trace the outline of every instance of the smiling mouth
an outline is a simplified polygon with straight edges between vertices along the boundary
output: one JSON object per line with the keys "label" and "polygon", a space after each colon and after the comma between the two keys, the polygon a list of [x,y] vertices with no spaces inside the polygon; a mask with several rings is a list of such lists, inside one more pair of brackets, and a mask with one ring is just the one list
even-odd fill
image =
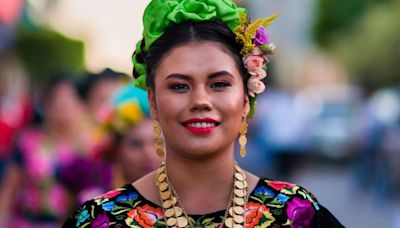
{"label": "smiling mouth", "polygon": [[205,128],[216,127],[217,125],[217,123],[209,122],[197,122],[193,123],[188,123],[183,125],[186,126],[197,128]]}
{"label": "smiling mouth", "polygon": [[220,123],[212,119],[207,119],[209,118],[205,119],[194,119],[188,120],[182,123],[182,124],[186,129],[192,133],[197,134],[208,134],[215,130],[216,128],[219,124]]}

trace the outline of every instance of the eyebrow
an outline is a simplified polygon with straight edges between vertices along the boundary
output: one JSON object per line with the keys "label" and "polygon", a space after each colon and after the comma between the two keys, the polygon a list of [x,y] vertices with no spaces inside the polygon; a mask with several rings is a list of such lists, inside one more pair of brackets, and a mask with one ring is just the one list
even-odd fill
{"label": "eyebrow", "polygon": [[[189,81],[193,80],[190,76],[183,74],[176,73],[172,73],[167,76],[165,80],[167,80],[171,78],[174,78],[181,79]],[[209,75],[208,74],[208,79],[212,79],[223,76],[228,75],[226,76],[235,77],[232,74],[226,71],[221,71],[213,73]]]}

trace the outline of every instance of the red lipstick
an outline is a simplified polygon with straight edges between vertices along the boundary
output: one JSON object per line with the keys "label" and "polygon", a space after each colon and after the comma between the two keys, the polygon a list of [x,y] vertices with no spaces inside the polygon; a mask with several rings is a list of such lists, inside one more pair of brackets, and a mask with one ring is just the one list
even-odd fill
{"label": "red lipstick", "polygon": [[201,118],[203,119],[197,118],[192,118],[194,119],[190,119],[183,122],[183,125],[186,129],[192,133],[197,134],[208,134],[212,132],[217,127],[219,123],[215,120],[210,118]]}

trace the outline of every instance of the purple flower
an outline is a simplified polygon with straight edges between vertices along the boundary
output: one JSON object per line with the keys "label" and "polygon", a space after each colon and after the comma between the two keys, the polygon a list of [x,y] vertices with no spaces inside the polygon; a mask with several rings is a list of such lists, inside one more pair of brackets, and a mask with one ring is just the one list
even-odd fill
{"label": "purple flower", "polygon": [[293,198],[293,200],[288,203],[287,204],[287,210],[286,208],[287,215],[289,220],[292,221],[292,227],[295,228],[306,228],[311,227],[312,220],[315,215],[315,212],[313,207],[310,201],[298,198]]}
{"label": "purple flower", "polygon": [[109,225],[110,221],[108,217],[104,212],[103,214],[99,214],[91,224],[91,227],[94,228],[104,228],[109,227]]}
{"label": "purple flower", "polygon": [[259,27],[256,32],[256,37],[255,35],[254,42],[257,47],[258,46],[266,44],[269,44],[270,42],[267,32],[264,26],[259,26]]}

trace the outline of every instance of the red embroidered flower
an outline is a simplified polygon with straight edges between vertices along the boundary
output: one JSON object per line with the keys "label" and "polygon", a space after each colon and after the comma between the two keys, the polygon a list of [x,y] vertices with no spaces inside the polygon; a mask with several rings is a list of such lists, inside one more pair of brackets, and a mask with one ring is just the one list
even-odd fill
{"label": "red embroidered flower", "polygon": [[268,210],[266,206],[264,205],[252,202],[249,202],[246,206],[245,216],[246,218],[246,223],[245,228],[251,228],[256,227],[259,223],[260,218],[263,216],[263,212],[267,211]]}
{"label": "red embroidered flower", "polygon": [[279,191],[284,188],[290,189],[294,187],[295,187],[295,185],[290,183],[279,181],[272,181],[267,184],[269,185],[273,188]]}
{"label": "red embroidered flower", "polygon": [[147,205],[142,206],[138,206],[138,207],[128,212],[128,217],[136,221],[144,228],[149,228],[154,227],[154,224],[163,217],[163,212],[161,208],[154,208],[146,204]]}

